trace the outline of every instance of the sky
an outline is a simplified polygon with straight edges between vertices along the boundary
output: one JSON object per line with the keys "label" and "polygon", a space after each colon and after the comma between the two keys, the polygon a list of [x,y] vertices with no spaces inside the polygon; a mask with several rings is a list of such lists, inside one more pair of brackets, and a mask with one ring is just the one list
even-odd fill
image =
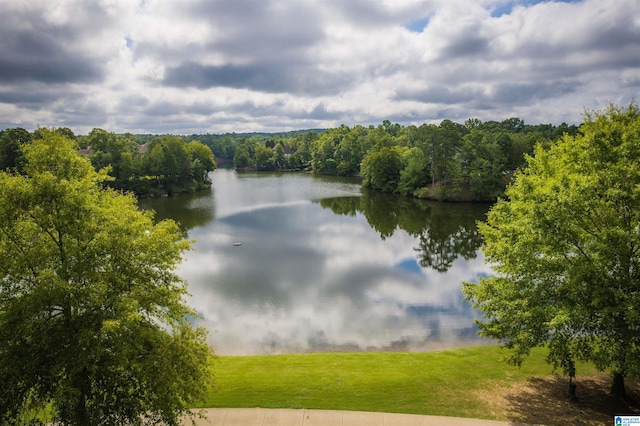
{"label": "sky", "polygon": [[461,123],[470,118],[501,121],[515,116],[530,124],[580,124],[585,111],[605,109],[610,103],[623,106],[640,99],[640,0],[229,0],[3,0],[0,16],[0,129],[18,127],[34,130],[38,126],[71,128],[78,135],[97,127],[112,132],[185,134],[239,132],[272,132],[329,127],[379,124],[384,120],[405,125],[442,122],[445,118]]}

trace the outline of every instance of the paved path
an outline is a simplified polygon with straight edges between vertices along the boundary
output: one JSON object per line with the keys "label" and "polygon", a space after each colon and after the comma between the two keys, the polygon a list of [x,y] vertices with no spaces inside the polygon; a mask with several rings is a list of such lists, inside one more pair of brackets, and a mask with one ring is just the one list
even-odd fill
{"label": "paved path", "polygon": [[[367,412],[337,411],[300,409],[264,409],[260,408],[248,409],[231,409],[220,408],[203,410],[208,419],[196,419],[196,426],[434,426],[438,425],[455,426],[497,426],[514,425],[517,423],[461,418],[418,415],[381,413]],[[184,425],[190,425],[187,421]]]}

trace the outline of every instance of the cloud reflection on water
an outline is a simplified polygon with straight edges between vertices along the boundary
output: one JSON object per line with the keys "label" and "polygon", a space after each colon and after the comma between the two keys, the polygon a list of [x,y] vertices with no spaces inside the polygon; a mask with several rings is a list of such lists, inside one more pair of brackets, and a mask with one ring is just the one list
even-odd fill
{"label": "cloud reflection on water", "polygon": [[[282,353],[339,350],[421,350],[483,343],[476,335],[473,320],[475,313],[462,301],[461,282],[491,273],[480,252],[467,260],[458,255],[444,273],[420,266],[417,250],[421,237],[399,229],[382,239],[362,212],[340,215],[304,197],[303,193],[287,192],[287,178],[276,183],[286,187],[276,192],[276,199],[260,208],[248,208],[252,201],[264,197],[273,181],[263,180],[261,191],[243,189],[240,204],[222,206],[240,187],[231,174],[221,178],[227,186],[222,190],[215,188],[216,220],[190,230],[189,237],[196,239],[195,250],[188,253],[178,272],[188,281],[192,297],[189,303],[203,315],[204,322],[211,331],[210,342],[219,354]],[[356,188],[340,184],[329,189],[325,187],[311,191],[342,195]],[[292,184],[299,189],[302,181],[309,186],[310,176],[296,176]],[[233,246],[236,241],[242,242],[242,246]]]}

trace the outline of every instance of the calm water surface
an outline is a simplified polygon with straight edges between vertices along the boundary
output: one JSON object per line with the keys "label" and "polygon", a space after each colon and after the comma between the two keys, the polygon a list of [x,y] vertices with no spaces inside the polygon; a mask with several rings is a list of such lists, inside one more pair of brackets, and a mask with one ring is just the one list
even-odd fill
{"label": "calm water surface", "polygon": [[396,350],[426,350],[489,343],[477,337],[473,319],[477,315],[462,298],[461,283],[490,273],[490,268],[484,264],[474,221],[485,218],[487,205],[434,203],[363,190],[356,180],[313,176],[306,174],[238,173],[232,170],[220,169],[213,172],[213,189],[196,194],[141,201],[142,207],[155,209],[158,217],[178,220],[195,242],[193,251],[188,252],[178,272],[188,281],[191,298],[188,302],[204,317],[203,321],[210,331],[210,342],[220,355],[260,354],[325,351]]}

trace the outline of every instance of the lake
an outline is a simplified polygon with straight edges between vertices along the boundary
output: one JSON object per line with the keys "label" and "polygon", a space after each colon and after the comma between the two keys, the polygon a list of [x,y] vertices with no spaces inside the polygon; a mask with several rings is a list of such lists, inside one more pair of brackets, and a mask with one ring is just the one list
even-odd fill
{"label": "lake", "polygon": [[171,218],[180,222],[190,238],[195,240],[192,251],[187,252],[178,272],[189,284],[190,304],[203,316],[202,323],[210,330],[209,341],[219,355],[236,355],[336,351],[420,351],[491,343],[477,336],[473,320],[477,315],[463,299],[460,283],[491,274],[491,269],[484,262],[475,221],[484,219],[489,206],[484,204],[437,203],[373,191],[361,187],[356,179],[317,176],[301,173],[238,172],[219,168],[212,174],[213,184],[210,190],[188,195],[141,200],[141,207],[156,210],[158,219]]}

